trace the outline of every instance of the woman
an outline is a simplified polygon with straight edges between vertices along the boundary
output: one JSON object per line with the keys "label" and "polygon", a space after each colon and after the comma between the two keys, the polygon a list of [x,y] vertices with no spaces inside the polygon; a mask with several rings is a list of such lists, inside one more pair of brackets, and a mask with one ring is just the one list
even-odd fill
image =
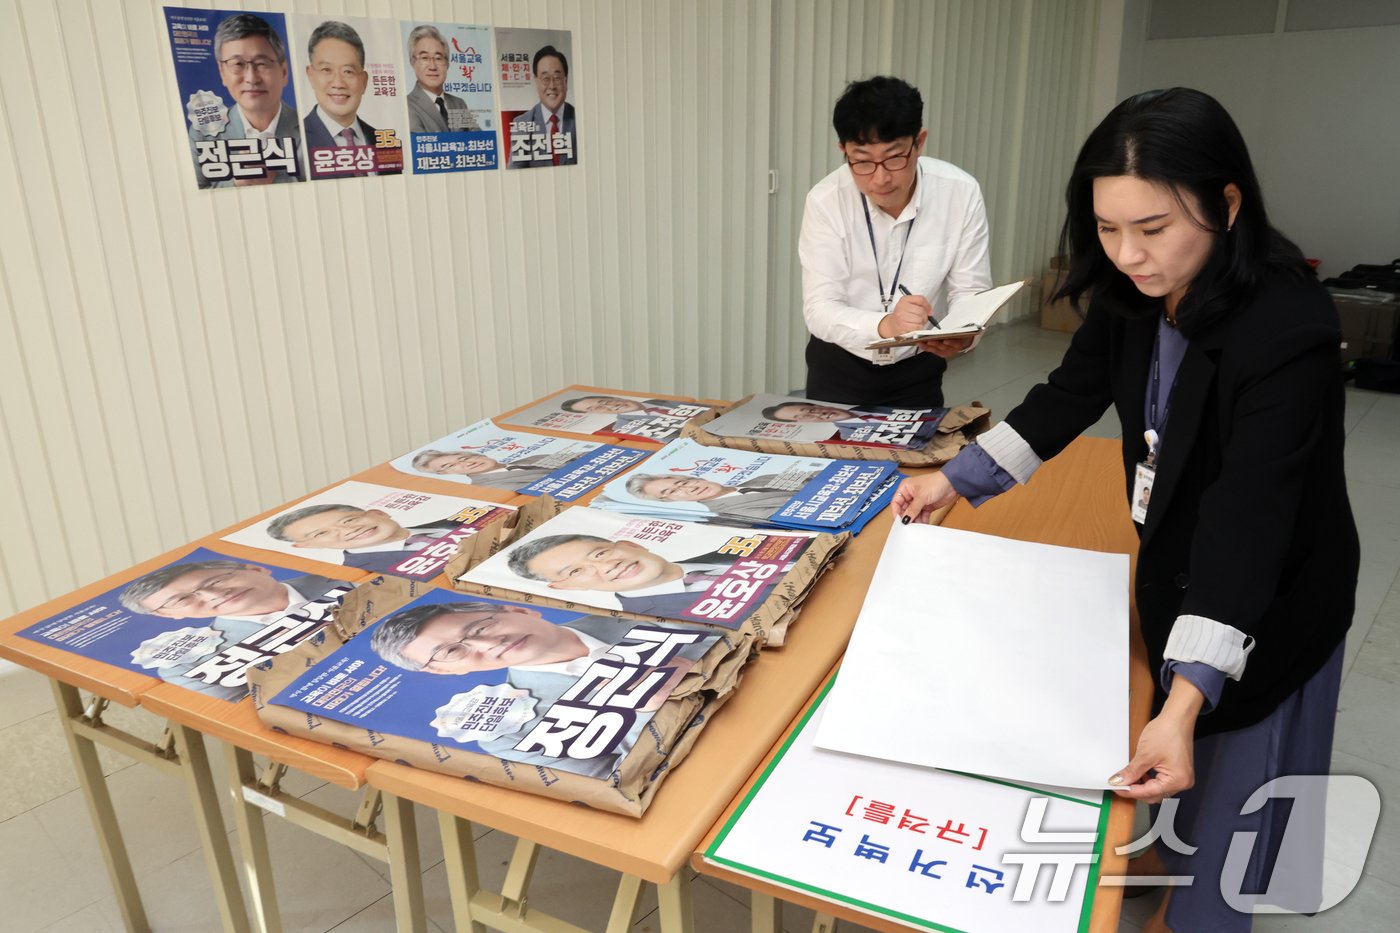
{"label": "woman", "polygon": [[[1130,764],[1109,780],[1123,796],[1153,804],[1180,794],[1172,826],[1194,856],[1159,843],[1132,864],[1131,873],[1195,875],[1195,885],[1172,888],[1146,930],[1249,930],[1248,898],[1222,897],[1227,851],[1235,831],[1257,832],[1247,872],[1235,891],[1265,892],[1288,817],[1288,804],[1271,803],[1242,817],[1245,800],[1279,774],[1327,774],[1345,634],[1353,612],[1359,553],[1343,472],[1343,405],[1337,313],[1295,246],[1270,226],[1246,147],[1233,121],[1215,99],[1194,90],[1176,88],[1140,94],[1118,105],[1092,133],[1079,154],[1067,191],[1069,274],[1057,297],[1091,297],[1085,319],[1059,367],[999,424],[939,473],[908,479],[895,494],[896,515],[920,519],[963,494],[975,505],[1021,481],[1114,406],[1121,421],[1128,496],[1141,535],[1135,595],[1156,686],[1153,709]],[[1276,872],[1268,902],[1296,910],[1317,910],[1321,873],[1289,880],[1284,900]]]}

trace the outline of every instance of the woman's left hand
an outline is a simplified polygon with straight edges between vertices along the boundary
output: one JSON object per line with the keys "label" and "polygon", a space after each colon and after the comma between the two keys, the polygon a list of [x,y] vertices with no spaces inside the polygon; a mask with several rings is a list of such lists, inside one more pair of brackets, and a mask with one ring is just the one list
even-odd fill
{"label": "woman's left hand", "polygon": [[917,343],[920,349],[946,359],[967,351],[972,347],[975,338],[971,336],[964,336],[960,337],[940,338],[931,338]]}
{"label": "woman's left hand", "polygon": [[1143,727],[1134,756],[1126,767],[1108,780],[1118,795],[1152,804],[1190,789],[1194,784],[1193,749],[1195,723],[1204,699],[1199,690],[1186,677],[1173,677],[1172,690],[1161,712]]}

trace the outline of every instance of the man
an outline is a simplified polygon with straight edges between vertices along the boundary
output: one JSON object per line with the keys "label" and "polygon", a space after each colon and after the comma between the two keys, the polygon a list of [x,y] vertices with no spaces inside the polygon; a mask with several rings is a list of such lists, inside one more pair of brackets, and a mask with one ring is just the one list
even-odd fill
{"label": "man", "polygon": [[270,523],[267,529],[268,536],[297,548],[343,550],[342,562],[346,565],[372,572],[391,571],[414,554],[431,546],[437,541],[462,526],[452,521],[439,521],[404,528],[383,510],[361,508],[344,504],[322,504],[298,508],[279,516]]}
{"label": "man", "polygon": [[845,164],[816,184],[807,195],[799,241],[799,255],[803,270],[804,317],[811,335],[806,352],[808,375],[805,395],[833,402],[912,408],[942,407],[942,378],[947,358],[972,348],[972,338],[932,339],[913,347],[866,351],[868,343],[925,327],[946,302],[990,288],[989,237],[983,200],[976,180],[959,168],[923,155],[928,131],[922,127],[923,100],[917,90],[898,78],[877,77],[851,83],[834,106],[833,121]]}
{"label": "man", "polygon": [[[545,583],[550,590],[613,592],[621,611],[672,618],[687,611],[703,599],[709,588],[738,560],[737,556],[713,552],[678,562],[669,561],[630,539],[615,541],[593,535],[567,534],[542,537],[513,549],[508,567],[521,578]],[[765,581],[756,605],[777,584]]]}
{"label": "man", "polygon": [[228,123],[216,133],[207,131],[213,127],[191,126],[188,134],[192,155],[198,170],[200,145],[233,140],[290,140],[286,151],[274,160],[278,165],[266,164],[256,176],[234,174],[229,179],[211,179],[199,172],[199,187],[225,187],[302,181],[300,157],[301,135],[295,113],[283,105],[282,96],[289,77],[285,46],[281,37],[265,19],[250,13],[235,13],[221,20],[213,35],[214,53],[222,83],[236,105],[228,114]]}
{"label": "man", "polygon": [[[507,682],[530,693],[536,701],[533,718],[511,733],[479,742],[482,752],[550,768],[559,763],[538,753],[515,752],[515,746],[538,724],[548,710],[594,663],[622,641],[636,623],[587,614],[563,624],[551,623],[529,606],[476,601],[414,607],[387,617],[374,630],[369,647],[384,660],[403,669],[441,675],[459,675],[508,669]],[[651,712],[660,706],[687,671],[702,658],[714,640],[712,636],[686,645],[666,665],[676,670],[640,711]],[[572,770],[596,777],[607,777],[634,744],[644,723],[635,723],[613,752],[585,761],[571,761]],[[699,633],[684,626],[666,626]]]}
{"label": "man", "polygon": [[447,477],[460,476],[475,484],[514,492],[550,475],[562,464],[551,463],[559,458],[547,455],[539,455],[520,458],[507,464],[485,455],[471,451],[443,451],[428,449],[419,452],[412,460],[413,468],[422,472]]}
{"label": "man", "polygon": [[[376,147],[376,129],[358,116],[358,110],[369,82],[364,45],[356,30],[343,22],[328,20],[315,27],[308,41],[308,64],[304,70],[317,102],[304,119],[306,145],[311,150],[352,147]],[[335,172],[312,169],[316,174],[373,175],[381,171],[377,157],[371,167],[357,167],[353,171]],[[401,172],[401,165],[383,167],[385,173]]]}
{"label": "man", "polygon": [[341,581],[313,575],[297,575],[283,582],[273,578],[270,568],[257,564],[222,559],[188,562],[164,567],[134,580],[123,589],[118,599],[129,612],[169,619],[211,619],[205,626],[220,634],[220,642],[197,656],[155,669],[164,681],[229,700],[240,700],[247,690],[242,680],[235,686],[209,683],[206,679],[189,676],[190,672],[220,652],[254,638],[274,623],[318,600],[341,595],[353,585]]}
{"label": "man", "polygon": [[[566,56],[552,45],[547,45],[536,52],[531,65],[540,103],[513,119],[510,126],[511,154],[509,168],[520,168],[550,165],[572,165],[577,163],[578,142],[574,106],[566,102],[569,68]],[[531,137],[547,137],[547,147],[536,148]]]}
{"label": "man", "polygon": [[446,40],[434,25],[417,25],[410,33],[407,42],[409,59],[417,79],[415,85],[407,96],[411,133],[435,133],[463,131],[478,131],[480,127],[465,101],[459,97],[445,92],[444,86],[450,62]]}
{"label": "man", "polygon": [[[756,476],[732,486],[725,485],[708,479],[681,474],[634,474],[625,483],[626,491],[638,498],[662,502],[693,502],[708,508],[715,519],[723,523],[742,525],[770,522],[774,514],[781,508],[809,481],[818,475],[819,470],[799,473],[792,482],[782,487],[774,485],[772,475]],[[694,520],[704,520],[705,516],[686,515]]]}

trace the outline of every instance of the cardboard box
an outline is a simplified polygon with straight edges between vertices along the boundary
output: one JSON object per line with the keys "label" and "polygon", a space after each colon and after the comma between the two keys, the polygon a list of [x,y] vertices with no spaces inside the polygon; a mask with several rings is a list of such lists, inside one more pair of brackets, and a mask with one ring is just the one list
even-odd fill
{"label": "cardboard box", "polygon": [[1067,273],[1067,257],[1057,256],[1051,259],[1047,269],[1041,278],[1042,285],[1041,294],[1040,326],[1044,329],[1067,333],[1072,333],[1077,330],[1082,320],[1082,316],[1071,304],[1067,298],[1051,302],[1051,297],[1062,284]]}
{"label": "cardboard box", "polygon": [[1342,332],[1342,360],[1349,361],[1365,357],[1386,359],[1392,356],[1393,344],[1400,315],[1400,306],[1390,302],[1362,301],[1334,295],[1334,301],[1340,317]]}

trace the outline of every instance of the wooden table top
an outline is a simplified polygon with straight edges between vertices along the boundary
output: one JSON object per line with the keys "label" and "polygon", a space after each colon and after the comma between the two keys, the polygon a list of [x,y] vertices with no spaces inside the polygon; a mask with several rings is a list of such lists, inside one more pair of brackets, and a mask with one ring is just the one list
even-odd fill
{"label": "wooden table top", "polygon": [[[1082,437],[1041,468],[1027,485],[1015,488],[976,509],[960,499],[941,522],[942,526],[1028,541],[1093,550],[1128,554],[1135,567],[1138,539],[1126,503],[1120,441]],[[740,801],[761,774],[816,697],[815,690],[693,853],[690,863],[701,873],[872,928],[897,933],[908,926],[773,884],[704,861],[703,856]],[[1152,686],[1134,617],[1130,647],[1130,715],[1132,743],[1147,719]],[[1130,841],[1134,808],[1131,801],[1115,799],[1111,805],[1100,875],[1122,874],[1126,859],[1113,853],[1113,847]],[[1115,886],[1098,888],[1090,923],[1090,933],[1111,933],[1117,929],[1123,888]]]}

